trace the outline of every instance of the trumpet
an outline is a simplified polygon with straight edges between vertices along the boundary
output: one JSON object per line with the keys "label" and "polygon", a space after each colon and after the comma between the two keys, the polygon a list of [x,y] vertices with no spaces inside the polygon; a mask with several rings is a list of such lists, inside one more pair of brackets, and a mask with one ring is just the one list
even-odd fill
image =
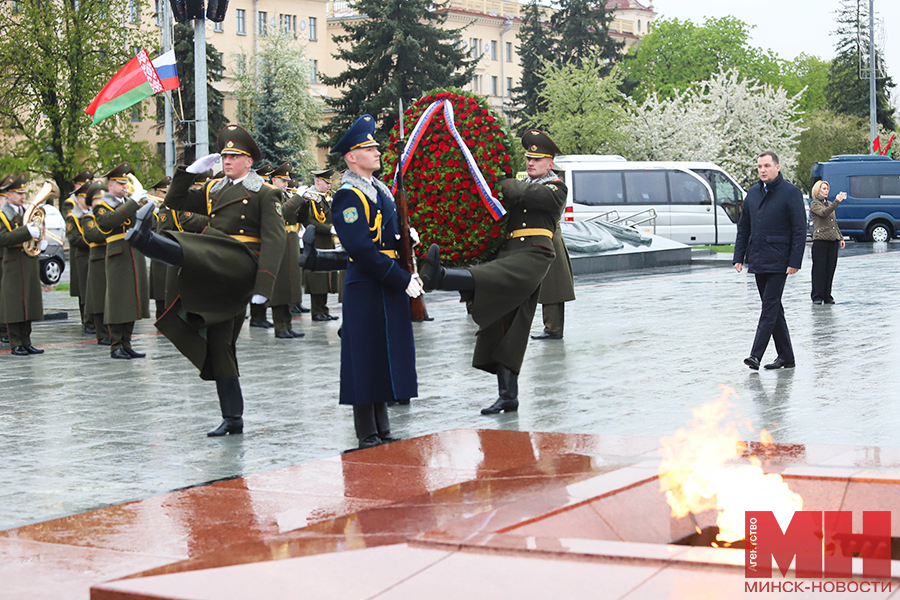
{"label": "trumpet", "polygon": [[41,188],[35,196],[26,203],[26,208],[23,221],[25,225],[32,224],[38,228],[40,235],[23,243],[23,251],[28,255],[34,257],[40,256],[41,251],[41,244],[45,238],[46,234],[46,228],[45,224],[46,216],[46,210],[42,205],[50,199],[59,198],[60,194],[59,186],[52,180],[46,180]]}

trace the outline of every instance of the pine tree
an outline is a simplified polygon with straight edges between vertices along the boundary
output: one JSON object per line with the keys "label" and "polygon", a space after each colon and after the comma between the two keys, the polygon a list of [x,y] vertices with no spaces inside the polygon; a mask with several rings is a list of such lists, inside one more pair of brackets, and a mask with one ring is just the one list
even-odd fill
{"label": "pine tree", "polygon": [[[189,23],[176,23],[174,30],[174,48],[179,69],[179,79],[185,120],[191,121],[195,120],[194,44],[194,29]],[[228,122],[224,114],[223,100],[225,96],[211,84],[223,80],[223,69],[222,56],[213,45],[207,42],[207,94],[209,146],[215,150],[218,133]],[[191,144],[195,142],[195,128],[193,123],[189,125],[178,121],[175,130],[176,139],[183,143]],[[184,149],[184,155],[181,161],[189,165],[195,158],[195,145],[187,145]],[[173,97],[177,104],[178,99]]]}
{"label": "pine tree", "polygon": [[601,74],[605,76],[611,71],[613,64],[617,59],[624,42],[615,41],[609,34],[609,26],[613,19],[613,14],[606,7],[606,1],[588,0],[560,0],[558,10],[551,16],[550,25],[556,36],[556,43],[554,48],[557,64],[564,64],[573,60],[579,65],[587,58],[597,56],[602,62]]}
{"label": "pine tree", "polygon": [[[836,32],[839,37],[837,45],[837,55],[832,62],[824,92],[829,109],[839,114],[854,115],[868,119],[870,107],[869,80],[859,78],[860,53],[867,55],[869,51],[868,8],[866,4],[852,0],[843,0],[837,16],[838,28]],[[890,91],[895,85],[890,77],[876,79],[876,119],[885,129],[894,130],[896,126],[890,101]],[[880,51],[876,46],[876,64],[880,63]]]}
{"label": "pine tree", "polygon": [[515,108],[508,111],[518,129],[529,123],[533,123],[540,112],[540,95],[543,85],[540,74],[545,65],[553,59],[553,42],[543,18],[542,7],[537,0],[530,0],[523,13],[523,22],[518,35],[520,42],[518,49],[522,70],[519,85],[511,90],[512,102]]}
{"label": "pine tree", "polygon": [[261,86],[257,98],[257,110],[254,116],[253,136],[261,152],[261,158],[257,166],[268,163],[277,166],[294,156],[299,150],[290,146],[291,133],[289,125],[285,120],[279,106],[281,99],[281,94],[276,88],[274,80],[274,74],[269,66],[264,66],[261,76]]}
{"label": "pine tree", "polygon": [[345,33],[333,37],[339,48],[334,57],[348,65],[340,75],[321,77],[324,84],[343,90],[340,97],[326,99],[326,103],[338,113],[321,130],[328,138],[322,147],[331,147],[358,117],[364,114],[372,114],[380,124],[375,137],[383,143],[398,119],[398,98],[410,101],[422,96],[425,91],[443,87],[462,87],[472,79],[475,61],[467,57],[460,43],[460,29],[446,30],[438,27],[447,20],[447,2],[426,0],[356,0],[350,4],[357,13],[366,16],[358,22],[344,24]]}

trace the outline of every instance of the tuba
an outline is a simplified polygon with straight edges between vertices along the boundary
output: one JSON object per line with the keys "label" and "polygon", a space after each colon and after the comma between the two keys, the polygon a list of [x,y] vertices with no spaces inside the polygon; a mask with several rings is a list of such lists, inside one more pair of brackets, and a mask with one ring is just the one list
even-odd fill
{"label": "tuba", "polygon": [[36,226],[40,230],[40,235],[23,243],[23,251],[30,256],[37,257],[41,252],[41,243],[44,239],[46,234],[45,220],[46,216],[46,211],[42,205],[50,199],[59,198],[60,194],[59,186],[52,180],[46,180],[42,187],[34,197],[26,203],[23,223],[26,225],[30,223]]}

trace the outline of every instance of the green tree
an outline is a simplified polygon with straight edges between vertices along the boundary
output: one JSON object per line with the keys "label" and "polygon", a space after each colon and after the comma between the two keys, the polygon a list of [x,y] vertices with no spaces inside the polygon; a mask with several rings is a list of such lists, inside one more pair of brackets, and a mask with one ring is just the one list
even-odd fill
{"label": "green tree", "polygon": [[564,154],[617,153],[623,145],[620,126],[628,120],[623,107],[624,99],[618,89],[621,82],[621,74],[616,68],[607,76],[603,75],[604,66],[599,59],[600,51],[585,56],[580,66],[575,60],[560,66],[550,63],[541,71],[542,83],[540,94],[541,103],[545,108],[533,122],[542,124]]}
{"label": "green tree", "polygon": [[734,17],[708,18],[698,26],[689,20],[659,19],[653,23],[653,29],[632,47],[624,64],[626,78],[640,82],[631,94],[637,103],[641,103],[654,91],[663,99],[670,97],[676,89],[686,89],[689,84],[708,80],[721,70],[736,69],[740,74],[765,84],[776,85],[781,83],[781,70],[777,55],[749,45],[751,26]]}
{"label": "green tree", "polygon": [[[258,50],[254,55],[238,54],[234,71],[235,95],[238,101],[238,123],[244,124],[258,135],[265,129],[267,119],[277,126],[277,151],[273,149],[267,161],[273,164],[289,161],[293,162],[295,170],[306,173],[317,166],[314,153],[310,151],[318,141],[316,131],[320,124],[323,103],[313,97],[310,86],[309,63],[301,43],[282,29],[273,21],[268,28],[268,34],[260,39]],[[262,89],[269,89],[269,94],[259,94]]]}
{"label": "green tree", "polygon": [[614,40],[609,33],[609,26],[613,18],[613,13],[606,8],[606,3],[593,0],[560,0],[558,8],[550,18],[551,29],[555,34],[554,52],[557,64],[566,64],[573,60],[580,64],[589,59],[599,61],[602,66],[600,72],[603,76],[609,73],[613,64],[618,58],[624,43]]}
{"label": "green tree", "polygon": [[798,186],[808,193],[811,189],[810,175],[813,163],[827,161],[835,154],[867,154],[870,150],[868,138],[869,134],[868,120],[854,115],[838,114],[826,109],[822,109],[805,114],[803,121],[804,131],[800,134],[798,146],[797,174],[796,181]]}
{"label": "green tree", "polygon": [[[842,0],[836,21],[838,24],[837,33],[839,40],[836,46],[837,54],[831,65],[827,84],[824,91],[829,109],[836,113],[854,115],[868,119],[870,111],[869,79],[860,79],[860,53],[865,57],[869,55],[868,28],[868,7],[865,3],[854,0]],[[896,128],[896,123],[893,117],[894,110],[890,102],[890,91],[895,85],[890,77],[876,79],[876,119],[885,129],[892,130]],[[876,47],[876,64],[880,63],[881,51]]]}
{"label": "green tree", "polygon": [[803,112],[811,112],[824,109],[827,105],[824,90],[828,80],[828,75],[831,63],[814,56],[801,53],[792,61],[782,61],[782,87],[791,95],[802,93],[798,108]]}
{"label": "green tree", "polygon": [[[542,5],[536,0],[530,0],[523,13],[523,22],[518,34],[519,45],[517,49],[520,58],[521,74],[519,85],[511,90],[511,98],[514,108],[508,111],[513,121],[520,127],[528,123],[534,123],[540,111],[540,91],[542,84],[541,71],[547,63],[551,61],[553,56],[553,47],[549,25],[544,19]],[[542,127],[544,123],[540,123],[535,126]]]}
{"label": "green tree", "polygon": [[471,81],[476,61],[467,57],[459,43],[461,29],[446,30],[439,27],[447,20],[447,1],[417,0],[356,0],[350,3],[355,12],[367,16],[356,23],[347,22],[343,25],[345,33],[333,37],[339,49],[333,56],[348,65],[343,72],[335,76],[322,76],[323,84],[342,90],[340,97],[326,99],[326,103],[338,113],[322,129],[328,140],[321,146],[328,147],[337,142],[354,120],[363,114],[372,114],[380,124],[375,138],[384,143],[398,118],[398,99],[412,100],[422,96],[425,90],[449,87],[462,87]]}
{"label": "green tree", "polygon": [[254,116],[253,134],[261,153],[261,158],[257,166],[268,163],[276,166],[298,153],[298,149],[289,146],[290,132],[288,125],[278,107],[282,95],[275,88],[273,74],[270,65],[264,65],[260,88],[257,102],[258,109]]}
{"label": "green tree", "polygon": [[[184,112],[183,116],[186,121],[192,121],[196,118],[195,105],[194,54],[194,30],[191,23],[176,23],[174,30],[174,48],[179,69],[180,96]],[[214,87],[213,83],[221,81],[224,77],[224,66],[222,62],[222,56],[211,43],[207,42],[206,49],[207,79],[208,132],[210,148],[216,148],[217,135],[228,122],[224,112],[224,95]],[[195,131],[194,123],[177,122],[175,130],[176,138],[184,144],[184,152],[180,162],[190,164],[195,158]]]}
{"label": "green tree", "polygon": [[[3,66],[4,86],[0,87],[0,135],[4,140],[5,165],[9,170],[28,171],[40,177],[49,175],[59,186],[64,197],[72,191],[71,178],[83,169],[103,170],[124,159],[133,161],[142,174],[159,167],[154,148],[130,141],[136,129],[130,121],[133,115],[141,116],[141,107],[121,113],[91,128],[91,118],[83,112],[109,78],[142,47],[153,48],[153,39],[139,28],[141,10],[146,10],[146,3],[109,2],[105,0],[71,0],[49,3],[44,0],[21,0],[0,3],[0,62]],[[95,151],[101,141],[103,148],[99,160]]]}

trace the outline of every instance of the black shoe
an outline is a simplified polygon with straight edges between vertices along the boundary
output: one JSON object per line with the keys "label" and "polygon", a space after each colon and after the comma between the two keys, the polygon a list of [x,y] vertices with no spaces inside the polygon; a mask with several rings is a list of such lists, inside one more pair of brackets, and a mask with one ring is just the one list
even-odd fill
{"label": "black shoe", "polygon": [[111,358],[116,359],[122,359],[129,360],[133,357],[129,354],[123,349],[119,348],[111,351]]}
{"label": "black shoe", "polygon": [[750,356],[744,359],[743,363],[753,370],[759,370],[760,364],[760,360],[754,356]]}
{"label": "black shoe", "polygon": [[29,356],[30,354],[24,346],[18,346],[11,349],[11,354],[17,356]]}
{"label": "black shoe", "polygon": [[835,304],[835,300],[833,299],[827,299],[829,300],[825,300],[824,303],[827,304],[831,305]]}
{"label": "black shoe", "polygon": [[558,340],[563,338],[563,334],[549,334],[545,332],[535,335],[531,335],[531,339],[540,340]]}
{"label": "black shoe", "polygon": [[392,443],[390,442],[400,441],[402,438],[393,437],[389,432],[385,433],[379,433],[379,436],[383,444]]}
{"label": "black shoe", "polygon": [[486,415],[498,414],[502,411],[509,412],[516,412],[519,404],[517,399],[499,398],[489,407],[481,409],[481,414]]}
{"label": "black shoe", "polygon": [[8,336],[2,336],[4,337],[0,337],[0,343],[9,344],[10,342],[10,340]]}
{"label": "black shoe", "polygon": [[401,405],[406,406],[410,405],[410,400],[411,399],[408,398],[404,399],[398,399],[386,402],[387,406]]}
{"label": "black shoe", "polygon": [[221,423],[215,428],[206,433],[208,437],[217,437],[224,436],[228,434],[241,434],[243,431],[243,420],[241,416],[236,417],[224,417]]}
{"label": "black shoe", "polygon": [[94,327],[83,324],[82,328],[82,332],[83,334],[94,335],[96,334],[96,330]]}
{"label": "black shoe", "polygon": [[443,278],[443,269],[440,258],[440,247],[436,244],[432,244],[429,248],[426,255],[426,264],[421,275],[424,291],[431,291],[435,289],[440,289]]}
{"label": "black shoe", "polygon": [[303,336],[295,336],[292,331],[289,330],[285,331],[275,332],[275,338],[280,339],[293,339],[296,337],[301,337]]}
{"label": "black shoe", "polygon": [[110,346],[112,341],[108,338],[103,338],[98,340],[97,339],[97,344],[103,346]]}
{"label": "black shoe", "polygon": [[328,316],[330,320],[338,320],[339,318],[339,317],[332,315],[329,314]]}
{"label": "black shoe", "polygon": [[298,316],[302,314],[301,308],[297,305],[291,305],[289,309],[291,315]]}
{"label": "black shoe", "polygon": [[35,347],[32,345],[25,345],[24,347],[28,354],[43,354],[44,350],[43,349],[39,349]]}
{"label": "black shoe", "polygon": [[372,435],[359,442],[358,447],[346,450],[341,454],[346,454],[354,452],[360,450],[377,446],[383,443],[381,439],[378,435]]}
{"label": "black shoe", "polygon": [[821,305],[823,304],[823,300],[821,299],[813,299],[812,302],[816,305]]}
{"label": "black shoe", "polygon": [[765,369],[769,370],[773,370],[781,368],[785,368],[787,369],[795,367],[795,362],[789,362],[782,359],[781,357],[777,357],[773,362],[764,366]]}
{"label": "black shoe", "polygon": [[143,358],[147,355],[145,353],[141,353],[136,351],[131,348],[125,349],[125,351],[131,358]]}
{"label": "black shoe", "polygon": [[290,334],[295,338],[303,338],[305,335],[305,333],[296,331],[294,330],[290,330]]}
{"label": "black shoe", "polygon": [[313,315],[312,320],[316,322],[327,322],[333,320],[327,315],[323,314]]}
{"label": "black shoe", "polygon": [[263,328],[267,329],[273,327],[272,323],[266,320],[262,321],[250,321],[250,327]]}
{"label": "black shoe", "polygon": [[297,307],[300,313],[302,314],[311,313],[310,309],[305,307],[301,304],[300,303]]}

